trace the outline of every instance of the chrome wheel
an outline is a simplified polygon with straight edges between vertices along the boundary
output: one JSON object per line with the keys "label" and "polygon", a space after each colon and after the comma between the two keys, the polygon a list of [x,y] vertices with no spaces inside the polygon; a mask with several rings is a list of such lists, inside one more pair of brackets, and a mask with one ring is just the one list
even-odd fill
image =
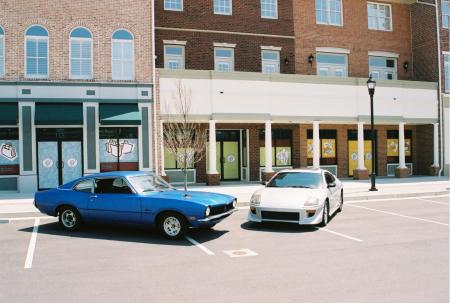
{"label": "chrome wheel", "polygon": [[63,225],[67,228],[71,229],[72,228],[76,225],[77,221],[77,219],[76,215],[74,211],[70,209],[65,209],[61,215],[61,221]]}
{"label": "chrome wheel", "polygon": [[174,237],[178,235],[182,229],[180,221],[176,218],[171,216],[166,218],[165,219],[163,223],[164,232],[168,235],[172,237]]}
{"label": "chrome wheel", "polygon": [[323,221],[324,225],[327,225],[328,221],[328,204],[326,203],[324,204],[323,217]]}

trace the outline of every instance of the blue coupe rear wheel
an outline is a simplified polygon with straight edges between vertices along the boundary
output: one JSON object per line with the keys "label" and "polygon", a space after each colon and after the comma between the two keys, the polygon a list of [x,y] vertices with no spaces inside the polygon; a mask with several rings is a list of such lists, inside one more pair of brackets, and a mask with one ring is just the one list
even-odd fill
{"label": "blue coupe rear wheel", "polygon": [[80,226],[81,222],[81,217],[78,211],[74,208],[70,206],[64,206],[59,209],[58,213],[58,217],[60,225],[65,229],[70,231],[75,230]]}

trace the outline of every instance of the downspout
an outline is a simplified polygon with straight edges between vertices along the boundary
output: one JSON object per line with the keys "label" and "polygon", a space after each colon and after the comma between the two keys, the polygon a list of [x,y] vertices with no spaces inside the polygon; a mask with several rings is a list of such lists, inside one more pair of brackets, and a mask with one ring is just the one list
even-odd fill
{"label": "downspout", "polygon": [[437,0],[434,1],[434,4],[423,2],[419,0],[416,0],[416,3],[435,7],[436,31],[437,46],[438,70],[438,89],[439,115],[440,140],[440,169],[438,175],[442,177],[442,173],[444,164],[444,158],[443,129],[443,107],[441,83],[442,79],[441,55],[441,46],[440,33],[439,10],[439,1]]}
{"label": "downspout", "polygon": [[154,161],[153,161],[155,166],[153,170],[157,176],[158,174],[159,176],[158,169],[159,162],[158,158],[157,137],[158,132],[157,129],[158,125],[157,120],[156,107],[157,103],[156,82],[156,66],[155,45],[156,41],[155,30],[155,1],[151,1],[152,9],[152,17],[151,15],[152,21],[152,37],[151,41],[152,45],[152,52],[151,56],[152,64],[152,72],[153,108],[153,143],[152,147],[153,151]]}

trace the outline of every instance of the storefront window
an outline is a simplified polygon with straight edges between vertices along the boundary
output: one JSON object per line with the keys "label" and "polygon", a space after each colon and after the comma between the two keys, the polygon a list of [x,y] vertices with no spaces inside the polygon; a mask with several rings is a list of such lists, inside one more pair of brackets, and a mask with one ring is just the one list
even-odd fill
{"label": "storefront window", "polygon": [[0,175],[19,175],[19,147],[18,128],[0,128]]}
{"label": "storefront window", "polygon": [[[184,149],[180,148],[177,152],[177,155],[176,155],[170,151],[167,147],[165,147],[164,152],[164,168],[167,169],[182,169],[184,160],[183,158],[184,156]],[[186,153],[187,157],[187,168],[190,169],[194,168],[193,159],[193,154],[192,156],[193,151],[188,149],[188,152]],[[178,160],[177,158],[178,155]]]}
{"label": "storefront window", "polygon": [[[398,130],[387,130],[387,163],[399,163],[399,134]],[[405,158],[406,162],[412,162],[412,130],[405,130]]]}
{"label": "storefront window", "polygon": [[[272,129],[272,162],[274,167],[292,166],[292,130],[286,129]],[[260,134],[260,166],[263,167],[265,166],[265,131],[261,129]]]}
{"label": "storefront window", "polygon": [[[337,141],[336,139],[337,135],[336,130],[320,130],[319,136],[320,138],[320,145],[321,149],[320,154],[321,155],[320,160],[320,165],[337,165]],[[309,129],[307,132],[307,151],[308,165],[313,165],[313,130]]]}
{"label": "storefront window", "polygon": [[100,155],[100,171],[104,172],[109,171],[115,171],[126,170],[131,171],[139,169],[138,148],[138,128],[134,127],[102,127],[100,130],[100,139],[99,143],[100,149],[99,153]]}

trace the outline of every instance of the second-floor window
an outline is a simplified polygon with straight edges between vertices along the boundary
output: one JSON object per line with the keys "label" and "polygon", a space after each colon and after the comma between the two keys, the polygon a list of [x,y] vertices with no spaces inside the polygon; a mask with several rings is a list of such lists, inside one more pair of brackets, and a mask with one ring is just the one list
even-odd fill
{"label": "second-floor window", "polygon": [[444,63],[445,81],[445,92],[448,93],[450,92],[450,54],[444,54]]}
{"label": "second-floor window", "polygon": [[164,66],[166,69],[170,69],[174,70],[179,69],[184,69],[185,67],[185,58],[184,54],[185,50],[184,46],[180,45],[165,45],[164,48]]}
{"label": "second-floor window", "polygon": [[134,80],[134,50],[133,37],[129,31],[123,30],[117,30],[112,37],[112,80]]}
{"label": "second-floor window", "polygon": [[92,79],[92,35],[87,29],[83,28],[76,28],[71,32],[70,37],[70,75],[72,79]]}
{"label": "second-floor window", "polygon": [[181,11],[183,10],[183,0],[164,0],[164,10]]}
{"label": "second-floor window", "polygon": [[34,25],[29,28],[26,32],[25,45],[25,76],[28,78],[48,78],[48,63],[49,59],[48,52],[48,31],[43,27],[38,25]]}
{"label": "second-floor window", "polygon": [[2,27],[0,27],[0,77],[2,77],[5,73],[5,55],[4,34]]}
{"label": "second-floor window", "polygon": [[214,14],[229,15],[233,14],[232,13],[232,0],[213,0],[214,2]]}
{"label": "second-floor window", "polygon": [[370,74],[374,80],[379,80],[377,79],[386,80],[397,80],[397,61],[395,58],[381,57],[373,56],[369,56],[369,66]]}
{"label": "second-floor window", "polygon": [[225,72],[229,72],[234,71],[234,49],[232,48],[217,48],[217,46],[214,50],[215,70],[218,71]]}
{"label": "second-floor window", "polygon": [[261,54],[262,62],[262,71],[263,73],[272,74],[276,74],[280,73],[280,55],[279,51],[266,50],[262,50]]}
{"label": "second-floor window", "polygon": [[319,24],[338,25],[342,25],[342,0],[316,0],[316,23]]}
{"label": "second-floor window", "polygon": [[446,28],[450,28],[450,1],[448,0],[443,0],[442,3],[442,27]]}
{"label": "second-floor window", "polygon": [[369,2],[368,4],[368,25],[369,29],[375,30],[388,31],[392,31],[392,24],[391,5],[386,4],[382,4]]}
{"label": "second-floor window", "polygon": [[261,17],[264,18],[273,19],[277,19],[278,17],[278,11],[277,4],[277,0],[261,0]]}
{"label": "second-floor window", "polygon": [[343,54],[325,53],[317,53],[316,57],[317,67],[317,75],[325,77],[347,77],[348,73],[347,61],[347,55]]}

